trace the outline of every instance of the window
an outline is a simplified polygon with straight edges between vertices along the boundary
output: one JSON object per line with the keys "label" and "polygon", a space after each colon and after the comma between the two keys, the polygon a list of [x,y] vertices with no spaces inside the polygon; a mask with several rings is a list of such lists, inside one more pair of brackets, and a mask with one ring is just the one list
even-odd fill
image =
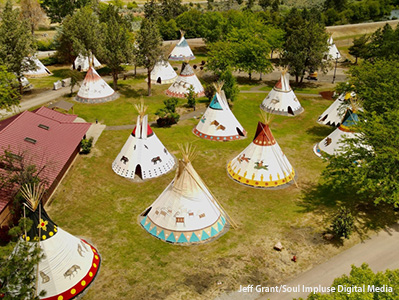
{"label": "window", "polygon": [[43,125],[44,124],[39,124],[38,127],[46,130],[49,130],[49,126]]}
{"label": "window", "polygon": [[34,139],[28,137],[27,136],[24,140],[30,143],[35,144],[36,144],[37,141]]}

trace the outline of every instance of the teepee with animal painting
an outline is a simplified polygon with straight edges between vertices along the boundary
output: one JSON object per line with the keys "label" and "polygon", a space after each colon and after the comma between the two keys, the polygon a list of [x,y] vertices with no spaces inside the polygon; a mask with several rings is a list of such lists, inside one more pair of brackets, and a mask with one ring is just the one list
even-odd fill
{"label": "teepee with animal painting", "polygon": [[350,103],[349,99],[357,94],[353,92],[351,93],[347,92],[342,94],[323,112],[319,117],[317,121],[320,124],[327,125],[335,127],[339,127],[343,120],[346,114],[348,107],[350,107]]}
{"label": "teepee with animal painting", "polygon": [[270,188],[285,187],[290,183],[295,182],[295,173],[294,169],[273,136],[269,125],[272,118],[261,110],[263,122],[258,122],[256,133],[252,143],[237,156],[227,164],[228,175],[234,180],[240,183],[251,187],[262,188]]}
{"label": "teepee with animal painting", "polygon": [[[39,298],[46,300],[54,300],[61,299],[66,300],[73,299],[82,294],[90,285],[94,280],[99,271],[101,260],[99,253],[93,246],[86,241],[70,234],[57,226],[49,217],[43,207],[41,200],[45,190],[41,184],[27,185],[22,187],[21,192],[26,201],[24,207],[24,214],[34,222],[28,232],[26,230],[22,238],[34,247],[40,247],[43,255],[37,266],[36,288]],[[44,296],[39,295],[40,291],[46,291]]]}
{"label": "teepee with animal painting", "polygon": [[150,127],[148,123],[148,115],[146,115],[147,105],[146,107],[142,101],[140,105],[136,105],[136,108],[139,114],[137,118],[137,123],[131,134],[114,161],[112,165],[112,168],[116,174],[126,178],[133,179],[138,175],[143,180],[160,176],[167,173],[172,170],[175,164],[175,160]]}
{"label": "teepee with animal painting", "polygon": [[188,145],[185,147],[180,147],[183,155],[183,159],[179,160],[175,178],[155,201],[152,205],[147,208],[141,215],[141,219],[140,223],[145,230],[155,237],[163,241],[178,244],[192,244],[210,241],[220,236],[223,232],[227,231],[228,223],[235,227],[235,223],[231,220],[201,179],[197,172],[194,169],[191,163],[195,154],[195,150]]}
{"label": "teepee with animal painting", "polygon": [[224,92],[222,89],[223,81],[214,85],[215,86],[216,92],[210,104],[197,125],[193,130],[194,134],[201,138],[216,141],[230,141],[245,138],[246,136],[246,132],[234,115],[230,109],[229,105]]}

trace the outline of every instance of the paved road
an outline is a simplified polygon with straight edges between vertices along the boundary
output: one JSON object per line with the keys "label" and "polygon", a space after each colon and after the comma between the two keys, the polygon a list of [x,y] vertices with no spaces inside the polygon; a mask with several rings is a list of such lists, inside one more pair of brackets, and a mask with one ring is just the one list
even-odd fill
{"label": "paved road", "polygon": [[[399,243],[399,224],[395,224],[386,230],[380,232],[369,239],[361,243],[356,245],[325,262],[299,275],[295,278],[286,282],[280,284],[293,287],[301,285],[316,287],[320,285],[325,287],[330,286],[335,278],[345,274],[349,274],[352,264],[359,266],[364,262],[368,263],[371,268],[374,272],[381,271],[388,269],[399,269],[398,249]],[[217,300],[264,300],[268,299],[273,300],[291,300],[300,297],[306,298],[308,293],[287,293],[283,294],[273,293],[266,294],[254,293],[244,293],[234,292],[232,293],[223,295],[217,298]]]}

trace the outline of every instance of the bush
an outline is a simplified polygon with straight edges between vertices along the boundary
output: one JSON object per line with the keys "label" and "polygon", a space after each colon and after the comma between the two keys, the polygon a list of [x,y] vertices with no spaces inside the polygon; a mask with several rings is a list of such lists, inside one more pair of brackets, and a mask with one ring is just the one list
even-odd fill
{"label": "bush", "polygon": [[127,7],[127,9],[132,10],[138,8],[138,4],[134,1],[132,2],[128,2]]}
{"label": "bush", "polygon": [[46,66],[53,65],[60,63],[58,57],[54,56],[48,56],[50,57],[46,57],[42,59],[40,59],[42,63]]}
{"label": "bush", "polygon": [[206,84],[204,88],[205,96],[209,99],[207,100],[211,101],[216,91],[216,90],[213,84],[212,83],[210,84]]}
{"label": "bush", "polygon": [[179,120],[180,116],[176,111],[176,106],[178,102],[178,98],[171,98],[163,101],[165,108],[158,109],[156,113],[155,114],[159,117],[157,120],[157,125],[160,127],[170,126],[177,123]]}
{"label": "bush", "polygon": [[93,137],[89,138],[91,139],[86,139],[86,138],[81,141],[81,149],[80,153],[83,154],[89,154],[91,151],[93,141]]}
{"label": "bush", "polygon": [[194,88],[193,86],[190,86],[189,90],[188,88],[188,93],[185,95],[187,99],[187,103],[188,107],[194,108],[195,111],[196,103],[196,98],[197,94],[195,93]]}
{"label": "bush", "polygon": [[55,47],[54,40],[52,39],[47,39],[45,40],[38,40],[36,41],[37,49],[40,51],[45,51],[56,50],[56,45]]}
{"label": "bush", "polygon": [[334,218],[332,222],[331,228],[335,235],[341,238],[342,237],[349,239],[350,236],[354,228],[354,218],[349,210],[345,207],[340,207]]}

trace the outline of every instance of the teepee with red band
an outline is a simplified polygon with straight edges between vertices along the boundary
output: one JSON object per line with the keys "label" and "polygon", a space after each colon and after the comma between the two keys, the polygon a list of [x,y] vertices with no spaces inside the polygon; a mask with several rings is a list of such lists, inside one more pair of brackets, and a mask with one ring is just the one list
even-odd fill
{"label": "teepee with red band", "polygon": [[256,133],[252,143],[237,156],[227,164],[227,170],[230,177],[234,180],[242,184],[258,188],[270,188],[283,187],[290,183],[295,182],[295,173],[294,169],[273,136],[269,126],[269,121],[264,120],[264,123],[258,122]]}
{"label": "teepee with red band", "polygon": [[160,176],[167,173],[172,170],[175,165],[175,160],[173,156],[165,147],[152,130],[148,124],[148,115],[144,115],[147,108],[143,103],[140,105],[135,105],[139,113],[136,125],[129,137],[111,166],[115,173],[125,178],[134,179],[137,174],[143,180]]}
{"label": "teepee with red band", "polygon": [[31,186],[25,185],[21,191],[26,200],[25,209],[27,217],[34,221],[31,229],[23,235],[23,238],[34,246],[38,246],[42,249],[43,258],[38,262],[37,269],[36,287],[37,293],[43,290],[46,292],[45,296],[40,297],[40,299],[49,300],[67,300],[75,298],[87,289],[97,276],[101,262],[101,258],[97,250],[90,244],[86,241],[78,238],[59,228],[48,216],[41,203],[41,198],[43,194],[42,186],[38,185]]}
{"label": "teepee with red band", "polygon": [[266,112],[274,114],[283,115],[299,115],[304,111],[293,90],[291,89],[288,78],[289,74],[284,70],[281,74],[280,80],[276,84],[263,101],[259,107]]}

